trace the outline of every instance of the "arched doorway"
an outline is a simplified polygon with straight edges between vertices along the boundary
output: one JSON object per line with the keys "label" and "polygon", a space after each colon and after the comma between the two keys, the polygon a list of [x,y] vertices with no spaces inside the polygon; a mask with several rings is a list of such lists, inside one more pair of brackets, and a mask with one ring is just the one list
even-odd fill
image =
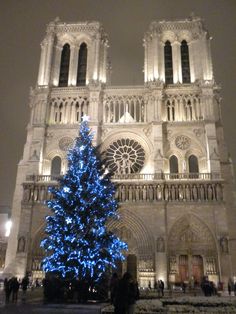
{"label": "arched doorway", "polygon": [[40,228],[38,232],[36,233],[32,242],[31,249],[31,254],[29,257],[29,269],[28,269],[32,274],[32,278],[35,279],[37,278],[40,279],[44,278],[44,273],[42,269],[42,261],[45,256],[45,252],[40,246],[40,244],[44,237],[45,237],[44,228]]}
{"label": "arched doorway", "polygon": [[203,261],[203,257],[200,255],[179,255],[179,281],[181,282],[185,282],[190,280],[190,275],[192,276],[191,277],[194,281],[194,283],[199,285],[204,275]]}
{"label": "arched doorway", "polygon": [[208,227],[200,219],[194,215],[190,214],[191,215],[186,215],[177,220],[172,227],[168,239],[168,247],[169,269],[169,280],[176,283],[187,282],[193,282],[200,284],[203,276],[208,275],[212,281],[216,281],[218,278],[218,264],[216,244],[212,234]]}

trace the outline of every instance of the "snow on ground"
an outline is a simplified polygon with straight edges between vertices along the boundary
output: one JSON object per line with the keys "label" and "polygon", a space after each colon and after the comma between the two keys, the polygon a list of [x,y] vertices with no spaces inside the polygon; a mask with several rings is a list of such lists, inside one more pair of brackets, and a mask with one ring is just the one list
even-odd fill
{"label": "snow on ground", "polygon": [[[144,300],[137,300],[136,305],[135,313],[139,314],[172,313],[232,313],[236,313],[236,297],[213,297],[183,296],[185,297],[169,298],[158,299]],[[114,308],[111,304],[102,309],[102,314],[114,313]]]}

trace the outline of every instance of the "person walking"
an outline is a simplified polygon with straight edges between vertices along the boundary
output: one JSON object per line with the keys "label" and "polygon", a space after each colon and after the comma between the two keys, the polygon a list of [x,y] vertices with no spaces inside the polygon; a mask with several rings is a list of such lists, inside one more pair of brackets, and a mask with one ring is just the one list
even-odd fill
{"label": "person walking", "polygon": [[164,281],[162,280],[160,280],[160,284],[161,294],[163,298],[164,296]]}
{"label": "person walking", "polygon": [[9,303],[11,292],[12,291],[11,282],[12,281],[8,280],[8,278],[5,278],[4,283],[5,299],[5,303]]}
{"label": "person walking", "polygon": [[117,273],[114,273],[111,278],[110,283],[110,287],[109,285],[110,291],[110,296],[111,304],[114,304],[115,297],[118,286],[119,281]]}
{"label": "person walking", "polygon": [[21,285],[23,293],[22,297],[22,301],[25,301],[26,299],[26,292],[29,284],[29,280],[27,276],[25,276],[22,280]]}
{"label": "person walking", "polygon": [[16,277],[13,277],[12,282],[11,280],[12,294],[12,302],[15,303],[17,302],[18,296],[19,286],[20,286],[18,281]]}

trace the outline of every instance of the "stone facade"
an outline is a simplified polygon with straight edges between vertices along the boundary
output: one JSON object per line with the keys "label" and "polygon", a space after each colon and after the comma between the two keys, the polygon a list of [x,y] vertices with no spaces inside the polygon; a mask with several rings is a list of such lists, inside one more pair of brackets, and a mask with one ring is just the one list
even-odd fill
{"label": "stone facade", "polygon": [[219,86],[214,81],[210,49],[210,38],[200,18],[194,17],[185,20],[152,22],[144,38],[145,59],[144,64],[144,85],[124,87],[110,86],[110,71],[107,52],[108,38],[99,22],[67,23],[56,20],[48,25],[46,35],[41,45],[42,50],[37,85],[31,92],[29,101],[31,112],[23,158],[19,163],[12,212],[13,225],[7,249],[5,273],[12,273],[22,277],[27,270],[36,278],[43,276],[40,266],[43,252],[39,246],[45,226],[45,215],[50,214],[44,202],[51,197],[47,187],[57,184],[56,177],[66,172],[66,152],[76,135],[83,114],[90,115],[90,126],[95,135],[94,144],[101,144],[102,150],[106,151],[109,167],[116,172],[112,180],[118,183],[117,196],[120,202],[120,220],[109,223],[109,227],[128,243],[127,260],[118,268],[122,271],[128,270],[137,278],[141,286],[153,285],[155,280],[162,279],[166,282],[199,281],[203,275],[208,275],[211,280],[227,282],[229,277],[236,275],[236,228],[235,201],[233,193],[233,174],[224,139],[220,110]]}

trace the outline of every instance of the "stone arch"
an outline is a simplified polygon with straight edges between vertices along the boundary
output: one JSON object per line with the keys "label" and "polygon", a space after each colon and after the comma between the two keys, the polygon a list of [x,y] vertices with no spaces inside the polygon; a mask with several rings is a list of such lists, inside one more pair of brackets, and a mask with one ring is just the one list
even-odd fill
{"label": "stone arch", "polygon": [[191,43],[192,39],[192,33],[190,31],[186,30],[181,30],[180,32],[179,30],[178,36],[178,40],[180,43],[184,40],[189,44],[190,41]]}
{"label": "stone arch", "polygon": [[[108,223],[108,228],[114,232],[118,231],[116,232],[120,237],[119,230],[129,230],[131,234],[130,239],[127,239],[127,242],[131,241],[131,251],[128,247],[128,254],[145,255],[150,255],[150,252],[154,252],[154,239],[151,233],[140,219],[129,210],[125,209],[125,210],[120,211],[120,220],[113,220]],[[124,237],[124,241],[126,240]]]}
{"label": "stone arch", "polygon": [[91,37],[86,34],[81,34],[77,36],[76,39],[75,43],[78,49],[79,49],[80,46],[83,42],[86,43],[86,44],[89,50],[90,47],[91,49],[91,45],[92,41]]}
{"label": "stone arch", "polygon": [[31,255],[31,262],[30,260],[31,266],[31,270],[34,271],[41,271],[41,264],[43,257],[44,259],[45,254],[44,250],[40,246],[41,241],[42,241],[45,236],[45,231],[44,233],[45,227],[45,223],[43,223],[37,230],[34,234],[32,238],[31,247],[31,251],[30,249]]}
{"label": "stone arch", "polygon": [[217,282],[218,268],[219,270],[218,251],[216,240],[209,226],[193,213],[189,213],[178,218],[173,224],[169,232],[168,239],[168,253],[169,275],[169,280],[177,282],[190,281],[194,280],[198,284],[200,284],[204,275],[213,276],[211,279]]}
{"label": "stone arch", "polygon": [[161,39],[164,44],[165,44],[166,41],[168,41],[172,44],[176,39],[176,34],[172,31],[168,30],[168,31],[163,32],[163,34]]}
{"label": "stone arch", "polygon": [[57,39],[57,46],[61,48],[67,43],[71,46],[69,47],[73,46],[74,41],[74,37],[69,35],[70,34],[62,34],[64,35],[60,35]]}
{"label": "stone arch", "polygon": [[67,167],[66,152],[58,149],[55,149],[48,152],[43,161],[43,174],[45,175],[49,175],[51,171],[51,167],[53,158],[57,157],[57,156],[61,158],[61,173],[65,173]]}
{"label": "stone arch", "polygon": [[177,251],[177,249],[179,253],[186,253],[188,249],[193,253],[197,253],[205,255],[216,255],[217,247],[215,238],[212,232],[205,222],[202,221],[199,217],[192,213],[190,214],[184,215],[177,219],[173,224],[170,229],[168,237],[168,245],[169,255]]}

